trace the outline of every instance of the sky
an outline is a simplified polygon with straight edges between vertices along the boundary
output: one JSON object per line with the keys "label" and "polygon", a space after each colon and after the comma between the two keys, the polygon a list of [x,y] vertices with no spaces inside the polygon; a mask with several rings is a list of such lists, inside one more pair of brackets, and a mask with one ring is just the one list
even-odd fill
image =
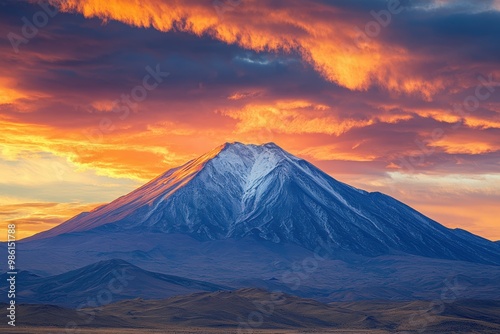
{"label": "sky", "polygon": [[158,175],[227,142],[261,143],[274,142],[284,149],[315,164],[336,179],[366,190],[387,193],[448,227],[465,229],[492,240],[500,240],[500,25],[500,0],[453,1],[441,0],[213,0],[84,0],[24,1],[0,0],[0,221],[17,224],[18,239],[50,228],[77,214],[125,194]]}

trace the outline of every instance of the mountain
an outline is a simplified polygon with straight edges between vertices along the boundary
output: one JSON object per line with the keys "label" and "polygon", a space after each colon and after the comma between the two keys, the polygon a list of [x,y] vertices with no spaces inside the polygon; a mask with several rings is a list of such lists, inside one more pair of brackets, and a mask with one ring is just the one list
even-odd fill
{"label": "mountain", "polygon": [[[89,231],[70,233],[50,238],[18,243],[18,267],[41,276],[50,276],[75,270],[84,265],[89,265],[101,260],[121,259],[146,270],[198,280],[235,288],[257,287],[272,291],[277,290],[302,297],[313,298],[323,301],[347,301],[373,299],[411,300],[420,299],[440,299],[443,292],[451,286],[457,288],[457,298],[480,299],[500,299],[500,266],[487,265],[462,261],[439,259],[403,254],[368,257],[320,249],[316,253],[292,243],[274,243],[251,235],[241,239],[231,239],[202,241],[185,234],[169,234],[158,232],[119,231],[103,227]],[[147,289],[135,296],[145,298],[149,295]]]}
{"label": "mountain", "polygon": [[[285,294],[272,293],[258,289],[242,289],[237,291],[219,292],[204,292],[150,301],[139,299],[121,301],[94,309],[89,308],[78,311],[49,305],[17,305],[18,324],[16,333],[30,333],[41,332],[39,326],[47,326],[47,332],[53,332],[54,327],[65,328],[69,324],[75,324],[83,332],[94,333],[93,328],[106,328],[105,333],[154,332],[159,330],[163,333],[259,333],[265,334],[286,333],[388,333],[499,333],[500,301],[468,300],[442,303],[427,301],[379,301],[326,304]],[[6,304],[0,304],[0,316],[6,317]],[[0,328],[7,326],[5,322],[0,324]]]}
{"label": "mountain", "polygon": [[[25,271],[21,272],[17,275],[17,303],[32,303],[49,304],[76,308],[86,303],[88,307],[101,305],[120,300],[141,296],[148,299],[156,299],[202,291],[212,291],[225,290],[229,288],[210,283],[146,271],[127,262],[115,259],[115,260],[102,261],[82,268],[58,275],[46,277],[41,277]],[[0,302],[7,302],[7,287],[2,286]],[[0,278],[4,282],[9,275],[3,274]]]}
{"label": "mountain", "polygon": [[[332,178],[307,162],[291,155],[274,144],[257,145],[225,144],[209,153],[182,166],[169,171],[136,190],[89,213],[83,213],[53,229],[17,243],[17,267],[43,277],[58,275],[46,281],[57,281],[64,275],[101,261],[123,260],[144,270],[237,289],[250,287],[283,292],[324,302],[367,300],[439,300],[450,288],[458,299],[500,299],[500,249],[497,244],[460,229],[448,229],[389,196],[359,190]],[[159,298],[158,288],[163,284],[149,277],[144,280],[151,283],[125,293],[123,297]],[[82,296],[95,297],[96,288],[89,288],[63,287],[74,292],[69,299],[81,300]],[[57,291],[51,291],[51,301],[59,301]],[[173,294],[183,293],[176,286],[171,288]],[[0,252],[6,252],[6,243],[0,243]],[[72,273],[68,282],[81,276]]]}
{"label": "mountain", "polygon": [[224,145],[180,167],[172,169],[136,190],[91,212],[81,214],[54,228],[28,239],[30,241],[54,237],[63,234],[90,231],[97,229],[115,231],[159,232],[169,234],[185,234],[202,241],[236,239],[252,236],[278,244],[291,243],[312,251],[323,243],[336,252],[372,256],[403,253],[427,257],[500,265],[500,251],[496,244],[464,231],[450,230],[395,199],[377,192],[372,193],[357,189],[334,179],[311,164],[288,153],[273,143],[258,146],[233,143]]}

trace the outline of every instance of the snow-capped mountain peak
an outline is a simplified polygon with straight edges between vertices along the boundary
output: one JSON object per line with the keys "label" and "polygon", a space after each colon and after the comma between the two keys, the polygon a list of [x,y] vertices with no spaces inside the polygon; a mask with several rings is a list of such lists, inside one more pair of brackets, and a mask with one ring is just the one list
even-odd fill
{"label": "snow-capped mountain peak", "polygon": [[399,252],[435,257],[478,261],[490,263],[500,263],[500,251],[496,245],[473,235],[459,234],[441,225],[391,197],[378,193],[371,193],[357,189],[334,179],[306,161],[292,155],[273,143],[261,145],[247,145],[240,143],[227,143],[179,167],[172,169],[134,191],[89,213],[82,214],[49,231],[36,235],[33,239],[52,237],[60,234],[93,230],[100,227],[112,226],[116,229],[188,234],[200,240],[216,240],[254,236],[276,243],[294,243],[309,249],[315,249],[319,243],[327,243],[334,249],[368,255],[375,255]]}

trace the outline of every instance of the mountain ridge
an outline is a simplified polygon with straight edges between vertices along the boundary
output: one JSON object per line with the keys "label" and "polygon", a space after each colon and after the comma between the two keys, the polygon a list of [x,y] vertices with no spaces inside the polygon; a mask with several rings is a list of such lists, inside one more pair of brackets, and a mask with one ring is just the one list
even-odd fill
{"label": "mountain ridge", "polygon": [[[206,291],[219,291],[232,289],[229,287],[198,280],[148,271],[121,259],[102,260],[64,273],[46,277],[42,277],[26,271],[20,272],[17,278],[20,283],[17,287],[17,301],[21,303],[27,302],[49,304],[67,307],[77,307],[90,299],[95,303],[104,304],[114,301],[133,298],[140,296],[149,299],[165,298],[177,295]],[[0,302],[8,302],[7,295],[7,287],[1,287],[2,292]],[[4,280],[10,276],[7,274],[1,274],[0,279]]]}
{"label": "mountain ridge", "polygon": [[113,223],[118,229],[188,234],[201,240],[218,240],[255,235],[275,243],[291,242],[311,250],[317,247],[318,243],[327,243],[334,249],[369,256],[399,253],[500,265],[500,251],[496,244],[469,233],[449,229],[391,197],[377,192],[367,192],[338,181],[305,160],[292,155],[273,143],[258,145],[247,145],[240,143],[227,143],[181,166],[170,170],[130,193],[87,214],[77,216],[59,226],[28,239],[35,240],[71,232],[82,232]]}

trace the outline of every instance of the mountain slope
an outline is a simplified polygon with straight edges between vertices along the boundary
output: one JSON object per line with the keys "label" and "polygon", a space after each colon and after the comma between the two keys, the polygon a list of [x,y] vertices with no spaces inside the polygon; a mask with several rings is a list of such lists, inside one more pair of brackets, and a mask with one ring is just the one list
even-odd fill
{"label": "mountain slope", "polygon": [[[151,272],[142,269],[122,260],[109,260],[100,262],[62,274],[46,277],[42,277],[25,272],[18,273],[17,301],[23,303],[39,303],[73,307],[77,307],[85,303],[89,306],[97,306],[124,299],[140,297],[150,299],[164,298],[177,295],[203,291],[215,291],[229,289],[222,286],[206,282],[175,276]],[[0,301],[6,303],[6,287],[2,287]],[[0,278],[3,282],[9,275],[3,274]]]}
{"label": "mountain slope", "polygon": [[306,161],[293,156],[272,143],[259,146],[234,143],[224,145],[211,152],[180,167],[169,171],[133,192],[95,210],[78,216],[51,230],[35,236],[29,240],[52,237],[64,233],[88,231],[103,226],[119,230],[130,230],[188,234],[200,240],[220,240],[254,235],[276,243],[294,243],[313,251],[319,243],[327,243],[332,250],[372,256],[403,253],[436,258],[460,260],[490,264],[500,264],[500,251],[494,243],[471,234],[450,230],[391,197],[378,193],[371,193],[351,187],[332,178]]}
{"label": "mountain slope", "polygon": [[99,260],[119,258],[150,271],[205,281],[236,288],[258,287],[273,291],[278,290],[303,297],[314,298],[322,301],[376,299],[410,300],[419,299],[438,299],[449,285],[460,287],[459,298],[480,299],[500,299],[500,267],[462,261],[454,261],[402,254],[367,257],[346,253],[342,254],[322,248],[315,253],[292,243],[273,243],[254,236],[249,236],[242,239],[230,239],[207,241],[196,240],[187,235],[144,232],[139,235],[135,230],[105,232],[99,228],[89,231],[62,235],[52,238],[18,244],[19,267],[41,275],[51,275],[77,269],[81,266],[94,263]]}

